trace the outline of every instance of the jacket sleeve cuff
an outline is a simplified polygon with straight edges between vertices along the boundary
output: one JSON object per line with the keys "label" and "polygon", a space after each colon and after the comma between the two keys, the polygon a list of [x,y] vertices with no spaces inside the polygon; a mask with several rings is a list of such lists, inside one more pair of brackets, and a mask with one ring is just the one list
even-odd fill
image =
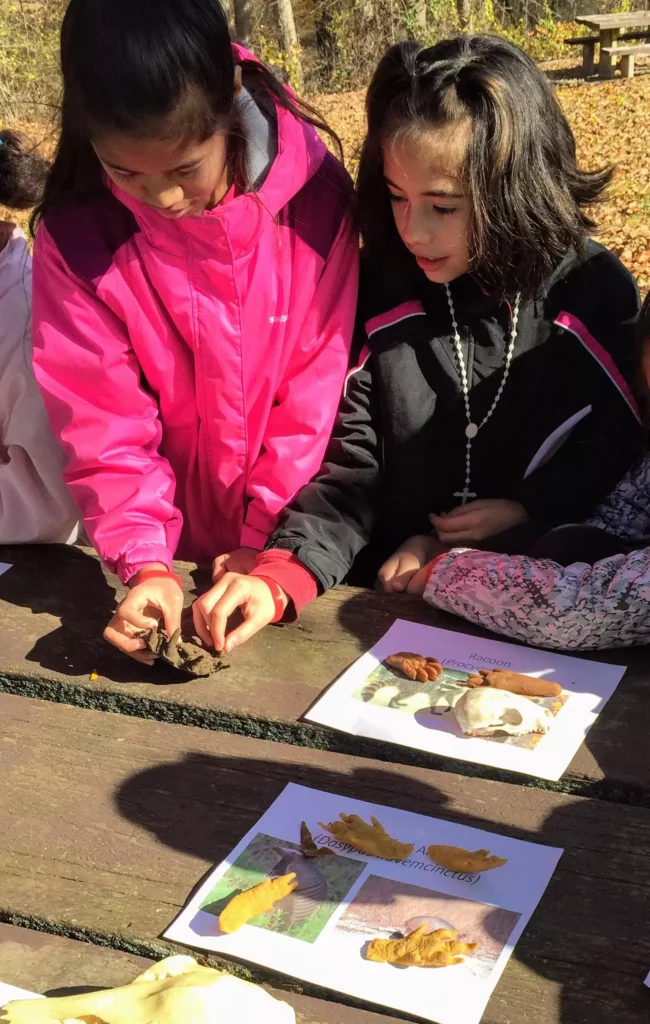
{"label": "jacket sleeve cuff", "polygon": [[255,568],[251,571],[250,575],[264,576],[275,581],[285,592],[289,597],[291,602],[288,606],[282,621],[287,622],[295,621],[306,604],[315,599],[318,593],[316,579],[308,569],[289,551],[278,549],[271,549],[258,554]]}
{"label": "jacket sleeve cuff", "polygon": [[173,553],[165,546],[152,545],[140,547],[137,551],[132,551],[127,555],[120,556],[117,562],[111,563],[107,559],[106,563],[109,570],[117,574],[121,582],[126,585],[137,572],[146,566],[155,563],[165,564],[171,572],[173,565]]}
{"label": "jacket sleeve cuff", "polygon": [[456,548],[449,552],[443,553],[435,557],[426,567],[426,581],[423,596],[426,601],[435,606],[437,603],[435,597],[440,588],[441,581],[445,572],[455,560],[459,556],[470,552],[474,549],[466,548]]}
{"label": "jacket sleeve cuff", "polygon": [[243,525],[239,544],[243,547],[247,547],[261,552],[268,540],[269,534],[254,528],[246,524]]}

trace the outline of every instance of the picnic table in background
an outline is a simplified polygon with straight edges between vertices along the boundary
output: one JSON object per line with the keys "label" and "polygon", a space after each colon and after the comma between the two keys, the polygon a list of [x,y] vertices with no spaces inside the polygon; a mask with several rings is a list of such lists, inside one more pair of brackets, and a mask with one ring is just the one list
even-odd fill
{"label": "picnic table in background", "polygon": [[[556,784],[336,733],[301,720],[322,688],[374,643],[399,616],[480,636],[486,634],[419,601],[341,586],[307,607],[299,623],[266,629],[230,657],[231,667],[210,679],[184,680],[162,665],[146,670],[103,642],[101,632],[122,589],[89,550],[49,547],[0,549],[0,560],[14,565],[0,579],[0,721],[0,922],[17,927],[0,927],[0,980],[38,992],[124,983],[140,973],[145,961],[184,951],[160,937],[206,871],[226,856],[289,782],[436,817],[566,850],[490,1001],[482,1024],[611,1024],[648,1024],[650,992],[642,983],[650,966],[650,766],[647,756],[650,660],[647,648],[590,656],[630,667],[563,779]],[[288,962],[285,977],[251,965],[252,976],[295,1007],[298,1024],[400,1024],[405,1016],[297,981]],[[208,584],[191,565],[175,564],[190,602],[192,589]],[[210,965],[243,970],[208,953]]]}
{"label": "picnic table in background", "polygon": [[[638,11],[614,14],[591,14],[578,17],[574,20],[599,33],[598,37],[583,37],[565,41],[571,45],[583,44],[583,69],[586,76],[594,72],[594,63],[595,46],[599,43],[599,77],[605,79],[613,77],[617,59],[621,56],[623,77],[632,77],[634,68],[634,56],[650,54],[650,46],[643,45],[620,47],[616,44],[622,40],[650,39],[650,11]],[[640,31],[630,31],[623,33],[623,29],[636,29]]]}

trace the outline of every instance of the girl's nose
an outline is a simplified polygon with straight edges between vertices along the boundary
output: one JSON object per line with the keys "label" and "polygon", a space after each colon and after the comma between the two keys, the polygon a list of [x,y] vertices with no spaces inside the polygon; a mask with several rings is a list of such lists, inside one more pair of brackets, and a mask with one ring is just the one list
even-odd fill
{"label": "girl's nose", "polygon": [[148,202],[157,208],[163,210],[170,209],[182,202],[184,197],[182,188],[176,185],[170,187],[169,185],[163,186],[150,185],[146,189]]}
{"label": "girl's nose", "polygon": [[405,242],[408,247],[413,248],[426,245],[430,242],[431,238],[430,226],[426,217],[422,215],[417,206],[413,206],[406,209],[402,229],[402,235]]}

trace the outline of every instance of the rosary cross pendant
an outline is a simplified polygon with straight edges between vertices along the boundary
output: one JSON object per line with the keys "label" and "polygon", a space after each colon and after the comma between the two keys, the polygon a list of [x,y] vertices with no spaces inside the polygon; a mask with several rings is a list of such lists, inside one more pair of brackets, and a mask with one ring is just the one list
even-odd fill
{"label": "rosary cross pendant", "polygon": [[476,493],[470,491],[468,486],[466,485],[463,491],[459,492],[454,492],[453,496],[461,498],[461,504],[463,505],[467,503],[468,499],[477,497]]}

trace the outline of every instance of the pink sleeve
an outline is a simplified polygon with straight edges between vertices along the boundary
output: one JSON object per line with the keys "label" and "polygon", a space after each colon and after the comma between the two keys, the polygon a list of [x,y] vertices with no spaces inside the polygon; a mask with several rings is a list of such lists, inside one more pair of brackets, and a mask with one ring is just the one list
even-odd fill
{"label": "pink sleeve", "polygon": [[302,486],[310,480],[320,467],[330,435],[341,396],[348,362],[355,316],[358,284],[358,241],[349,217],[345,217],[325,265],[310,306],[310,311],[299,329],[300,333],[285,377],[269,416],[262,453],[251,470],[247,491],[249,502],[241,537],[241,545],[261,549],[274,529],[280,513]]}
{"label": "pink sleeve", "polygon": [[88,535],[108,568],[125,582],[145,563],[160,562],[170,566],[181,528],[181,514],[173,505],[175,482],[169,463],[159,454],[161,431],[156,402],[141,386],[140,369],[122,320],[99,299],[91,285],[71,273],[44,225],[40,226],[35,244],[33,278],[34,365],[50,420],[68,458],[65,480],[82,514]]}

